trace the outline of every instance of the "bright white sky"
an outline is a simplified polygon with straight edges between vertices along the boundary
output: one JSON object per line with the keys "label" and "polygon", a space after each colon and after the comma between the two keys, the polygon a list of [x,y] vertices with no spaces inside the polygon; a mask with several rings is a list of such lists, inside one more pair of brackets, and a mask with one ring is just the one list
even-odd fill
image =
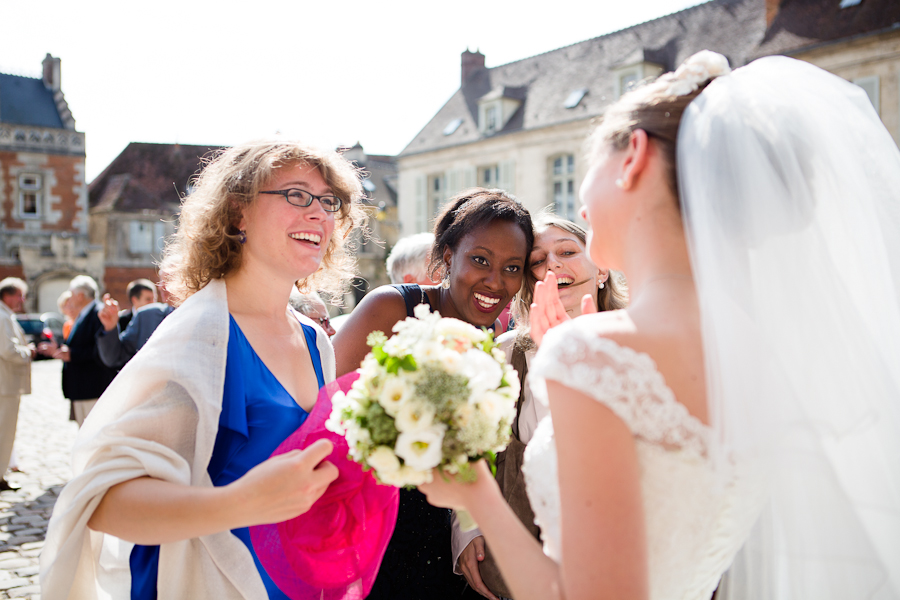
{"label": "bright white sky", "polygon": [[47,52],[62,59],[62,87],[79,129],[86,133],[88,181],[97,176],[129,142],[146,142],[229,145],[278,132],[332,147],[360,142],[370,154],[398,154],[459,87],[461,52],[467,48],[484,52],[488,68],[588,39],[698,4],[700,0],[552,0],[544,3],[461,0],[453,3],[424,1],[258,0],[232,1],[158,0],[151,2],[46,0],[23,2],[0,0],[4,26],[0,41],[0,72],[40,77],[41,62]]}

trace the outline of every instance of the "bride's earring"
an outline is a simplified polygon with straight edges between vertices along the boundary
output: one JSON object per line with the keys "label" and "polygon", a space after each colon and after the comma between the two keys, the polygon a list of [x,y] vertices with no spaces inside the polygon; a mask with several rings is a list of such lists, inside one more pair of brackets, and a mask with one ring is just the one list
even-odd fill
{"label": "bride's earring", "polygon": [[605,283],[603,279],[599,279],[598,277],[598,288],[602,290],[605,286]]}
{"label": "bride's earring", "polygon": [[615,185],[619,188],[624,190],[625,188],[625,183],[623,179],[618,177],[615,181]]}
{"label": "bride's earring", "polygon": [[449,269],[445,274],[441,281],[441,285],[442,289],[446,289],[445,290],[450,288],[450,279],[449,274],[450,276]]}

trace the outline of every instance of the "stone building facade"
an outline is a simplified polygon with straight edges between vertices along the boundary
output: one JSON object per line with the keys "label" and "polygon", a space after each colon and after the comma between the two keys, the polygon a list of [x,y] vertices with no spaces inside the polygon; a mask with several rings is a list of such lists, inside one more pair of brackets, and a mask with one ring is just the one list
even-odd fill
{"label": "stone building facade", "polygon": [[42,78],[34,78],[0,73],[0,277],[17,276],[27,281],[32,288],[25,310],[40,312],[57,310],[57,299],[74,275],[87,274],[102,282],[104,264],[102,249],[90,244],[88,236],[88,188],[85,179],[85,133],[75,130],[75,122],[61,89],[61,60],[48,54],[44,60]]}
{"label": "stone building facade", "polygon": [[367,154],[358,142],[355,146],[344,151],[343,156],[352,162],[363,171],[363,185],[366,197],[362,203],[369,217],[368,224],[372,236],[368,239],[356,238],[355,242],[358,246],[357,256],[360,275],[350,295],[344,298],[343,310],[348,311],[353,308],[366,292],[376,287],[390,283],[385,266],[385,259],[400,237],[400,224],[398,219],[397,206],[398,195],[397,188],[398,179],[396,159],[392,156]]}
{"label": "stone building facade", "polygon": [[745,65],[763,38],[766,26],[761,0],[716,0],[646,23],[501,66],[486,68],[484,55],[466,50],[461,59],[461,87],[398,156],[400,196],[399,209],[403,235],[430,230],[438,208],[458,191],[474,186],[504,189],[518,197],[529,210],[536,211],[548,206],[567,218],[578,219],[578,189],[587,171],[585,141],[595,122],[609,104],[620,96],[632,83],[671,70],[698,50],[709,49],[724,53],[735,66]]}
{"label": "stone building facade", "polygon": [[767,31],[757,55],[781,54],[809,62],[858,85],[865,90],[885,126],[896,142],[900,145],[900,3],[895,0],[767,0]]}
{"label": "stone building facade", "polygon": [[585,140],[605,110],[631,83],[673,69],[698,50],[709,49],[725,54],[734,69],[764,55],[783,54],[811,62],[865,88],[893,139],[900,141],[900,3],[895,0],[715,0],[603,36],[504,65],[486,69],[484,55],[466,50],[461,57],[461,87],[399,155],[399,211],[402,235],[430,230],[439,207],[457,192],[475,185],[506,190],[516,195],[531,212],[552,206],[556,213],[576,221],[579,207],[578,190],[587,172]]}

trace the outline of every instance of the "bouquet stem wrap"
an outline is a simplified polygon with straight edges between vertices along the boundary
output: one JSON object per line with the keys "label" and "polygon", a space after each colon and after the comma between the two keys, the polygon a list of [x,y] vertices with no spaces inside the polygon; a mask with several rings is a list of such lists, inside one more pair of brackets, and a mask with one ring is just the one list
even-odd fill
{"label": "bouquet stem wrap", "polygon": [[478,528],[477,524],[469,512],[465,510],[458,510],[456,513],[460,528],[462,532],[466,532],[474,530]]}
{"label": "bouquet stem wrap", "polygon": [[343,436],[328,431],[324,425],[332,411],[331,399],[337,392],[347,392],[359,375],[354,371],[321,388],[314,408],[303,425],[274,451],[272,456],[307,447],[318,439],[329,439],[335,448],[327,459],[339,469],[339,476],[309,511],[289,521],[250,527],[251,543],[267,573],[284,593],[294,600],[362,600],[370,591],[396,523],[398,508],[398,488],[380,485],[370,471],[365,473],[361,465],[348,458],[348,444]]}

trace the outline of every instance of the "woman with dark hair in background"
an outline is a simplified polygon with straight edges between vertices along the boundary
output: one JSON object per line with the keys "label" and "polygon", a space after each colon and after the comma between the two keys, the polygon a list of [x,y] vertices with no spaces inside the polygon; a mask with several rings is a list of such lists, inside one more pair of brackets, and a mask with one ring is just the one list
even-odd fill
{"label": "woman with dark hair in background", "polygon": [[[438,285],[421,287],[415,284],[384,286],[370,292],[356,308],[334,338],[338,377],[357,369],[369,350],[365,340],[372,331],[382,331],[389,335],[395,323],[413,315],[413,307],[423,303],[443,316],[456,318],[476,326],[493,328],[500,313],[520,290],[534,239],[530,214],[519,202],[502,191],[474,188],[452,198],[436,218],[430,275],[442,282]],[[450,541],[450,510],[430,506],[419,490],[401,490],[398,522],[370,598],[390,600],[429,598],[459,598],[464,593],[465,581],[453,574]]]}

